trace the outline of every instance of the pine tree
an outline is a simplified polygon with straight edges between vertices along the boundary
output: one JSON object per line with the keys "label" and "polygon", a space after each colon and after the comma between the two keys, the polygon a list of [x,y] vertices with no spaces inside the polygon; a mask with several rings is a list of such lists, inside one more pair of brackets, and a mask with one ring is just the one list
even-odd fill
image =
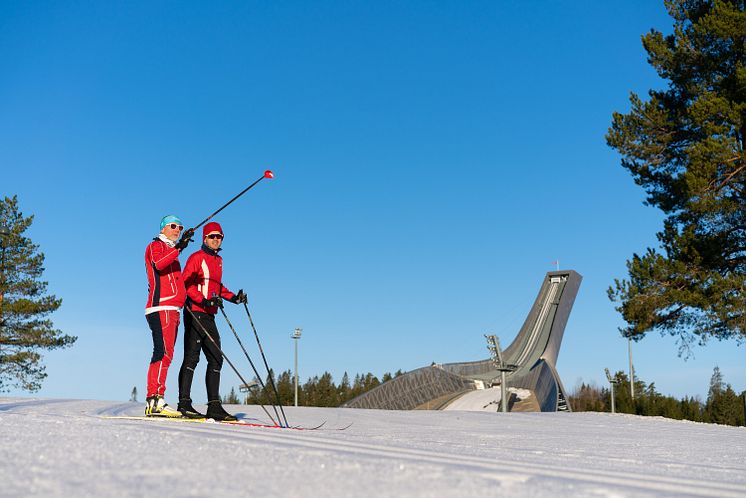
{"label": "pine tree", "polygon": [[718,366],[715,366],[711,378],[708,393],[708,401],[714,397],[722,393],[724,389],[724,382],[722,374]]}
{"label": "pine tree", "polygon": [[299,398],[299,405],[306,406],[318,406],[318,398],[317,387],[319,380],[318,375],[313,377],[309,378],[307,382],[303,384],[303,392],[304,394],[302,404]]}
{"label": "pine tree", "polygon": [[240,400],[237,395],[234,387],[231,387],[230,393],[223,398],[223,403],[228,404],[240,404]]}
{"label": "pine tree", "polygon": [[292,372],[288,370],[281,373],[277,381],[277,388],[281,402],[283,406],[292,406],[294,403],[294,384]]}
{"label": "pine tree", "polygon": [[26,217],[19,211],[17,196],[0,200],[0,225],[8,229],[8,235],[0,235],[0,333],[0,392],[7,391],[11,385],[32,392],[40,389],[42,382],[47,376],[40,351],[70,347],[78,339],[54,328],[52,321],[46,317],[60,307],[62,301],[53,295],[46,295],[47,282],[40,280],[43,272],[44,256],[24,233],[32,224],[33,216]]}
{"label": "pine tree", "polygon": [[319,380],[318,391],[320,395],[319,406],[332,407],[339,406],[339,400],[337,387],[334,383],[332,375],[328,372],[324,372],[324,373]]}
{"label": "pine tree", "polygon": [[624,336],[640,339],[648,332],[654,330],[677,337],[681,353],[689,352],[692,342],[705,343],[710,336],[721,339],[746,337],[746,153],[746,10],[743,0],[666,0],[666,6],[674,22],[674,32],[667,36],[653,29],[642,38],[649,62],[668,84],[667,90],[650,90],[647,102],[632,92],[630,99],[632,109],[628,114],[614,113],[612,125],[606,137],[608,144],[623,155],[622,164],[647,193],[646,203],[662,210],[666,217],[663,229],[657,236],[665,254],[650,248],[641,256],[635,254],[627,264],[629,280],[617,280],[608,292],[628,325],[620,331]]}
{"label": "pine tree", "polygon": [[708,422],[729,425],[741,425],[743,418],[743,409],[740,397],[735,392],[730,385],[725,384],[720,368],[716,366],[714,370],[711,378],[707,401],[704,412],[704,419]]}
{"label": "pine tree", "polygon": [[348,374],[345,370],[342,379],[338,387],[338,395],[339,405],[340,405],[350,400],[351,388]]}

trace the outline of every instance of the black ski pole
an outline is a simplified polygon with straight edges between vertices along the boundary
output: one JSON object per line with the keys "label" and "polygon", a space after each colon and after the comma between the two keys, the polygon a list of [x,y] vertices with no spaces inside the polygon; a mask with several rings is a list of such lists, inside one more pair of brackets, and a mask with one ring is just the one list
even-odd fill
{"label": "black ski pole", "polygon": [[[209,333],[204,326],[199,320],[192,310],[187,306],[183,308],[188,311],[192,318],[199,326],[208,338],[218,350],[239,378],[244,384],[248,386],[248,384],[222,350],[214,339]],[[282,427],[280,424],[279,425],[262,404],[259,404],[268,416],[275,426]]]}
{"label": "black ski pole", "polygon": [[243,303],[247,314],[260,352],[272,386],[277,398],[280,410],[287,421],[285,416],[284,411],[280,402],[279,394],[276,387],[273,379],[262,347],[259,338],[246,302]]}
{"label": "black ski pole", "polygon": [[[227,315],[222,307],[220,307],[221,312],[237,340],[252,368],[263,390],[266,391],[266,387],[252,360],[244,347],[239,337],[234,328]],[[280,416],[274,403],[272,406],[276,416],[280,420]],[[286,427],[290,427],[289,426],[287,419],[284,420]]]}
{"label": "black ski pole", "polygon": [[274,176],[272,170],[266,170],[262,176],[234,197],[228,202],[221,207],[192,229],[195,231],[210,220],[210,219],[216,215],[258,183],[265,178],[272,179]]}

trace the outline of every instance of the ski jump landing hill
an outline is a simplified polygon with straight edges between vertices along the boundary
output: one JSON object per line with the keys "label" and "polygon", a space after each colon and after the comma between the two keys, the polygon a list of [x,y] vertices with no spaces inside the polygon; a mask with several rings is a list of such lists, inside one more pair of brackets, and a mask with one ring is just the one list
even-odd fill
{"label": "ski jump landing hill", "polygon": [[[507,374],[506,383],[509,388],[528,389],[532,394],[532,403],[522,403],[521,411],[570,411],[564,388],[555,367],[564,331],[582,279],[581,275],[571,270],[546,273],[536,299],[517,337],[503,353],[505,363],[515,365],[515,370]],[[351,408],[368,408],[405,410],[420,409],[443,409],[457,399],[477,389],[499,386],[501,375],[491,359],[478,361],[442,364],[436,364],[414,370],[393,379],[351,400],[343,406]]]}

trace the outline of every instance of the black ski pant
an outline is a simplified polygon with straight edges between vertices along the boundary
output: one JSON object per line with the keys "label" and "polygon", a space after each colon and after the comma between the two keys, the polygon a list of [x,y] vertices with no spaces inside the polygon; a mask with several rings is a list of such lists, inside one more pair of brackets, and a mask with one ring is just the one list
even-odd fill
{"label": "black ski pant", "polygon": [[[201,351],[203,351],[207,360],[207,367],[205,377],[208,401],[220,401],[219,390],[220,376],[223,360],[220,350],[220,337],[215,322],[215,316],[211,314],[198,312],[192,312],[199,322],[197,324],[189,311],[184,311],[184,318],[185,329],[184,338],[184,359],[179,372],[179,403],[187,402],[191,404],[191,387],[195,369],[199,361]],[[217,347],[205,334],[203,327],[217,344]]]}

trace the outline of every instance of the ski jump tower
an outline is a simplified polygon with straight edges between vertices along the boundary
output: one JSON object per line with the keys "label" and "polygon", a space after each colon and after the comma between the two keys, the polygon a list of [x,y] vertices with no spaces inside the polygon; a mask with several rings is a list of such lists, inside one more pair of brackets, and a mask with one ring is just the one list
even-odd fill
{"label": "ski jump tower", "polygon": [[[532,392],[537,402],[535,409],[546,412],[570,410],[563,385],[556,370],[556,363],[565,328],[583,276],[571,270],[548,272],[543,280],[537,297],[524,323],[513,342],[503,353],[505,362],[516,366],[515,370],[507,374],[507,386],[527,389]],[[344,407],[411,410],[416,409],[441,409],[463,395],[482,386],[495,386],[500,384],[501,372],[497,370],[490,358],[478,361],[442,364],[436,364],[414,370],[393,379],[347,402]]]}

